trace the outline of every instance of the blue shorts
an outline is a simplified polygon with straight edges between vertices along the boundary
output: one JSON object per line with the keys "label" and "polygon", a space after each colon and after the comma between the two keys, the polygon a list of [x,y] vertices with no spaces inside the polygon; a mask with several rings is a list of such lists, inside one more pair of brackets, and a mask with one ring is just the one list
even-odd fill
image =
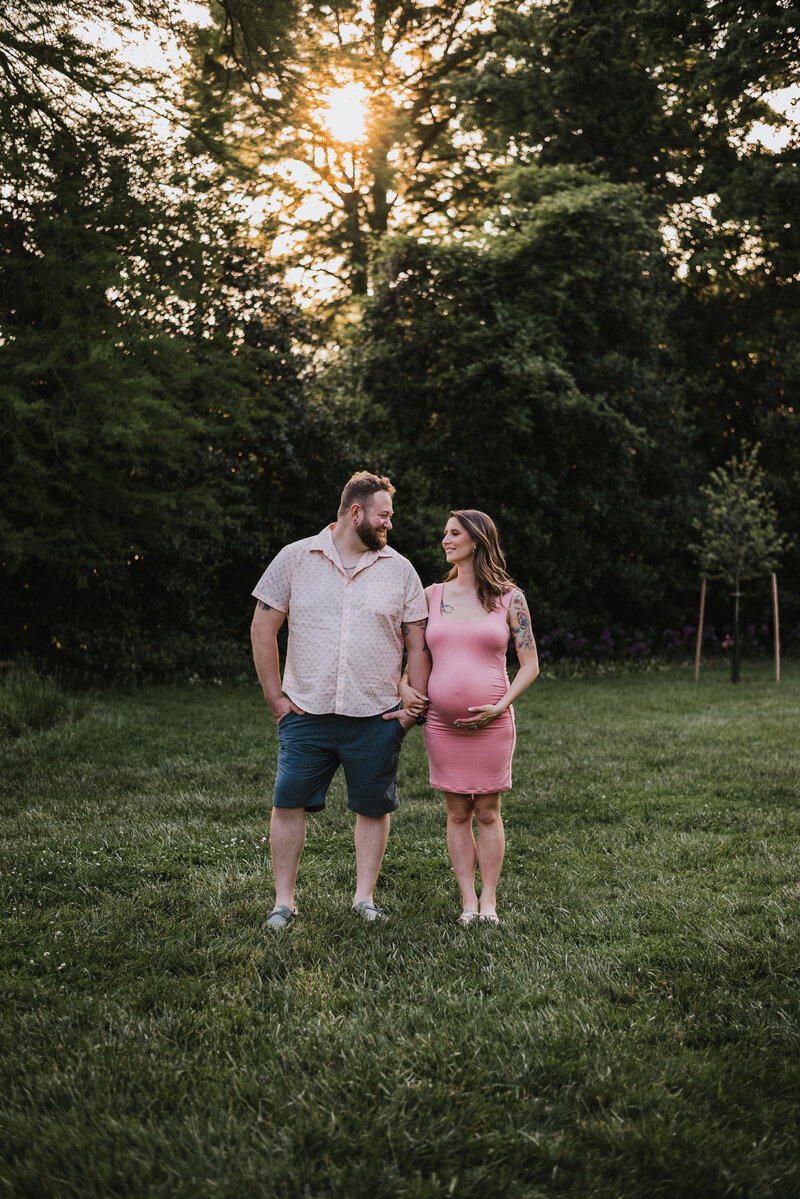
{"label": "blue shorts", "polygon": [[397,784],[400,751],[405,733],[398,719],[384,721],[380,715],[361,718],[332,714],[300,714],[290,711],[280,721],[278,727],[279,751],[273,805],[284,808],[303,808],[312,812],[324,810],[327,790],[339,765],[343,765],[348,791],[348,808],[359,814],[376,818],[399,808]]}

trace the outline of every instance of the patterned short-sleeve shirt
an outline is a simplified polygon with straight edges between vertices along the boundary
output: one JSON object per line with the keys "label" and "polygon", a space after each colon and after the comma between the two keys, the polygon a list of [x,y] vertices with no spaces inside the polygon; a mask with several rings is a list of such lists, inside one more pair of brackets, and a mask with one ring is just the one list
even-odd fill
{"label": "patterned short-sleeve shirt", "polygon": [[299,708],[314,714],[336,714],[364,717],[384,712],[397,704],[404,642],[401,625],[427,619],[427,605],[420,579],[409,561],[389,547],[364,552],[353,575],[349,579],[332,538],[333,524],[318,535],[287,545],[271,562],[252,594],[271,607],[288,614],[288,641],[282,689]]}

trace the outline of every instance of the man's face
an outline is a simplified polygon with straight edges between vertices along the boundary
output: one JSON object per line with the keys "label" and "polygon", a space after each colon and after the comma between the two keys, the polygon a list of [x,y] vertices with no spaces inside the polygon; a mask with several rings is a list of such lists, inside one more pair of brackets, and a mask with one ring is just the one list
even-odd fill
{"label": "man's face", "polygon": [[378,492],[371,496],[366,502],[365,506],[360,508],[356,521],[356,530],[361,541],[367,549],[376,551],[382,549],[387,543],[388,532],[392,527],[392,520],[393,508],[391,496],[386,492]]}

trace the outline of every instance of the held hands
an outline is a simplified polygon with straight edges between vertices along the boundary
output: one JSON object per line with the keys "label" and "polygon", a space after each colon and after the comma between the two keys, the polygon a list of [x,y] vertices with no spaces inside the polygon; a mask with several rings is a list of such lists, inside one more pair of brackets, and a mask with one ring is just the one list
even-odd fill
{"label": "held hands", "polygon": [[402,728],[407,731],[417,722],[417,717],[424,714],[428,705],[428,698],[410,686],[406,677],[404,675],[399,684],[399,692],[403,706],[396,710],[383,714],[383,720],[396,719],[400,721]]}
{"label": "held hands", "polygon": [[414,716],[415,718],[424,714],[428,705],[428,697],[423,694],[412,687],[405,675],[400,679],[399,690],[400,696],[404,710]]}
{"label": "held hands", "polygon": [[466,730],[477,730],[485,727],[506,710],[499,705],[482,705],[468,708],[469,713],[473,713],[472,717],[458,719],[453,722],[454,727]]}

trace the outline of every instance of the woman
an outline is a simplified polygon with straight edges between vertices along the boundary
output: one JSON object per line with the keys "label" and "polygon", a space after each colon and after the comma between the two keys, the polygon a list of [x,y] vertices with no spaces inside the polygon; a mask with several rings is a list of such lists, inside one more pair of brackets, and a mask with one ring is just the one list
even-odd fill
{"label": "woman", "polygon": [[[475,510],[451,511],[442,542],[450,570],[443,583],[427,587],[428,612],[427,640],[432,657],[424,738],[429,759],[431,785],[444,791],[447,810],[447,846],[462,898],[461,923],[468,924],[477,918],[497,924],[496,890],[504,855],[504,831],[501,816],[501,792],[510,788],[515,729],[512,703],[539,674],[538,658],[526,599],[507,574],[495,524],[485,513]],[[402,680],[401,689],[404,706],[417,716],[424,712],[426,698]],[[519,671],[510,685],[506,668],[506,651],[511,636],[519,661]],[[479,903],[475,886],[476,862],[482,885]],[[478,823],[477,846],[473,831],[473,815]]]}

